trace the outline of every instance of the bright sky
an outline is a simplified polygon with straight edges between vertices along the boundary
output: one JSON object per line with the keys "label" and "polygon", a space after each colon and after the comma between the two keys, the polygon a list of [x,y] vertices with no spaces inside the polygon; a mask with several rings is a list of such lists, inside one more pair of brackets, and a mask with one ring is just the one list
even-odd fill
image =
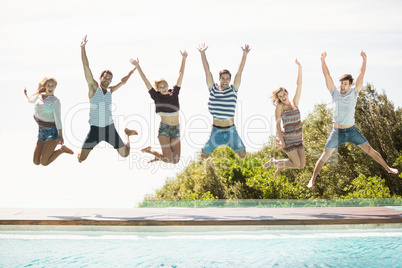
{"label": "bright sky", "polygon": [[[80,1],[14,0],[2,5],[0,12],[0,32],[2,39],[0,46],[2,95],[5,99],[0,108],[3,123],[0,128],[1,155],[0,184],[0,206],[85,207],[132,207],[146,195],[161,187],[167,177],[172,177],[197,156],[209,136],[212,118],[207,109],[208,93],[199,52],[196,48],[200,43],[208,44],[207,57],[216,82],[219,70],[226,68],[236,73],[242,54],[241,46],[248,43],[251,48],[243,74],[238,100],[236,126],[249,152],[260,150],[274,130],[274,107],[268,99],[269,92],[279,86],[285,86],[292,95],[296,85],[297,67],[294,61],[297,57],[303,67],[303,84],[300,108],[304,118],[313,108],[314,104],[331,102],[330,95],[326,89],[320,65],[320,54],[324,51],[328,52],[327,63],[334,81],[346,72],[357,77],[361,62],[360,50],[367,52],[368,64],[364,81],[374,84],[377,89],[384,89],[396,106],[402,106],[402,95],[399,81],[402,71],[402,2],[398,0],[360,0],[356,1],[290,0],[223,0],[183,1],[150,0]],[[128,59],[138,57],[143,70],[150,81],[163,77],[173,86],[177,79],[181,59],[180,50],[186,49],[189,54],[180,96],[181,112],[182,157],[179,166],[167,165],[160,162],[147,164],[152,156],[141,154],[140,149],[150,145],[160,151],[157,135],[159,119],[154,112],[154,104],[136,71],[126,85],[113,94],[115,124],[124,141],[123,131],[125,127],[137,129],[140,135],[132,139],[130,156],[123,160],[110,145],[102,143],[92,152],[84,163],[79,164],[76,156],[89,129],[88,91],[80,58],[80,41],[88,34],[87,53],[92,71],[96,80],[104,69],[112,70],[115,84],[133,68]],[[27,102],[23,92],[25,86],[31,95],[44,76],[54,76],[59,82],[54,94],[61,100],[64,138],[65,144],[75,151],[75,156],[63,155],[48,167],[36,166],[31,161],[37,139],[37,126],[32,117],[34,107]]]}

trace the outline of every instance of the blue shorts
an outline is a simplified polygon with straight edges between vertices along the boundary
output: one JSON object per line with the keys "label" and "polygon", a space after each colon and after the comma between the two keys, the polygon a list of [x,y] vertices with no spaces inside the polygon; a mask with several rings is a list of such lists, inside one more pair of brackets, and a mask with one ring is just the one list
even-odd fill
{"label": "blue shorts", "polygon": [[49,140],[56,140],[58,137],[58,132],[57,128],[53,127],[51,127],[39,126],[38,139],[43,140],[41,141],[45,142]]}
{"label": "blue shorts", "polygon": [[161,136],[166,136],[170,138],[171,139],[176,138],[180,138],[180,125],[176,125],[174,126],[163,123],[160,123],[160,125],[158,133],[158,137]]}
{"label": "blue shorts", "polygon": [[116,130],[114,124],[112,124],[105,127],[90,126],[90,130],[86,138],[82,147],[82,149],[86,149],[91,150],[98,144],[102,141],[105,141],[112,145],[115,149],[118,149],[124,147],[125,145]]}
{"label": "blue shorts", "polygon": [[226,145],[233,149],[236,153],[237,152],[245,150],[245,147],[240,137],[239,136],[235,126],[233,124],[233,126],[223,129],[213,126],[211,132],[209,139],[206,143],[202,151],[208,154],[211,154],[217,147],[222,145]]}
{"label": "blue shorts", "polygon": [[333,130],[328,139],[325,146],[326,149],[334,149],[338,147],[342,144],[346,142],[348,142],[352,143],[356,145],[362,145],[368,142],[367,140],[354,125],[352,127],[345,129],[333,128]]}

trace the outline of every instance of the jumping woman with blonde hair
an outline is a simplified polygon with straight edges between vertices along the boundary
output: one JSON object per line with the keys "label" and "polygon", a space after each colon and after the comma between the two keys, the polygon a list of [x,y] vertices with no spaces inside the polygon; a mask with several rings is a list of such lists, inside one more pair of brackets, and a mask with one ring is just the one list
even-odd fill
{"label": "jumping woman with blonde hair", "polygon": [[[61,105],[59,99],[53,94],[57,85],[57,82],[55,78],[49,78],[45,77],[39,84],[37,91],[32,96],[28,96],[26,88],[23,90],[29,102],[35,104],[35,111],[34,118],[39,127],[38,140],[34,152],[33,161],[35,165],[41,165],[46,166],[53,162],[57,157],[64,153],[73,154],[73,151],[64,145],[64,141],[62,133],[61,110]],[[62,145],[60,149],[56,150],[55,149],[58,144]]]}
{"label": "jumping woman with blonde hair", "polygon": [[[288,168],[297,169],[302,169],[305,165],[305,151],[303,145],[302,132],[300,114],[298,107],[301,94],[302,80],[302,69],[301,65],[296,59],[295,63],[297,64],[298,68],[297,86],[295,95],[290,102],[288,92],[285,88],[281,87],[273,91],[271,95],[271,99],[276,107],[275,113],[277,133],[277,141],[276,145],[282,149],[290,158],[277,160],[272,158],[264,164],[263,169],[273,166],[276,166],[275,178],[277,177],[280,171]],[[281,127],[281,121],[283,125],[283,131]]]}
{"label": "jumping woman with blonde hair", "polygon": [[182,58],[178,79],[173,89],[169,90],[167,81],[163,79],[154,82],[154,88],[144,74],[139,64],[139,60],[130,59],[130,62],[135,66],[144,82],[152,99],[154,100],[156,108],[156,113],[161,116],[161,121],[158,133],[158,138],[162,149],[162,153],[152,150],[150,146],[142,149],[142,152],[151,154],[155,156],[155,158],[148,162],[162,161],[168,163],[176,164],[180,161],[181,148],[180,133],[179,116],[178,112],[180,108],[178,95],[179,95],[184,74],[186,59],[189,54],[185,51],[181,52]]}

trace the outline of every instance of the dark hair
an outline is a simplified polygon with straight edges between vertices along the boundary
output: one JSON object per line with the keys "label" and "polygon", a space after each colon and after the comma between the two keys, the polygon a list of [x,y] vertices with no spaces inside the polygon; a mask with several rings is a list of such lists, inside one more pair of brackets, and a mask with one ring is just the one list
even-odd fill
{"label": "dark hair", "polygon": [[343,81],[347,81],[345,80],[349,81],[350,86],[351,85],[353,84],[353,80],[354,80],[352,76],[353,75],[348,74],[344,74],[344,75],[338,80],[342,82]]}
{"label": "dark hair", "polygon": [[101,74],[100,78],[101,77],[102,77],[106,74],[110,74],[113,78],[113,75],[111,71],[109,70],[104,70]]}
{"label": "dark hair", "polygon": [[225,69],[224,69],[219,72],[219,77],[220,79],[222,75],[225,74],[229,74],[229,75],[231,79],[231,74],[229,70]]}

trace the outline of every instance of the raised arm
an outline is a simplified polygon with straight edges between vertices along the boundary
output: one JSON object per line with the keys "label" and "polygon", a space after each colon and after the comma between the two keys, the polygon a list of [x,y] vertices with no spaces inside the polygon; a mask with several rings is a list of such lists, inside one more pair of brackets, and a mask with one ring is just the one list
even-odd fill
{"label": "raised arm", "polygon": [[141,68],[139,64],[139,62],[138,57],[136,60],[132,59],[130,59],[130,63],[131,63],[135,66],[138,71],[148,90],[152,89],[153,87],[146,77]]}
{"label": "raised arm", "polygon": [[200,46],[199,44],[198,50],[200,51],[201,55],[202,62],[204,69],[206,77],[206,82],[209,90],[210,89],[211,89],[214,83],[212,74],[210,71],[209,65],[207,60],[206,57],[206,53],[205,53],[208,46],[205,46],[205,44],[201,44]]}
{"label": "raised arm", "polygon": [[299,63],[297,59],[296,58],[295,63],[296,63],[298,67],[298,71],[297,84],[295,95],[293,99],[293,102],[296,107],[298,107],[299,102],[301,94],[302,80],[302,67],[300,63]]}
{"label": "raised arm", "polygon": [[356,80],[356,89],[359,93],[360,92],[363,86],[363,80],[365,73],[366,69],[367,57],[365,53],[366,52],[361,51],[361,55],[363,59],[362,66],[361,66],[359,75]]}
{"label": "raised arm", "polygon": [[119,89],[119,88],[125,84],[134,72],[137,69],[135,68],[129,72],[128,75],[127,75],[121,79],[121,80],[117,85],[113,86],[110,87],[110,89],[112,93]]}
{"label": "raised arm", "polygon": [[94,80],[92,73],[89,67],[89,62],[86,54],[86,50],[85,47],[87,42],[88,42],[87,38],[87,34],[83,39],[81,43],[81,56],[84,69],[85,76],[89,89],[89,94],[88,92],[89,99],[91,99],[95,93],[98,87],[98,83]]}
{"label": "raised arm", "polygon": [[184,49],[183,53],[181,50],[180,52],[182,56],[182,60],[180,69],[179,74],[178,81],[177,79],[176,85],[179,87],[181,87],[182,82],[184,74],[186,59],[188,55],[188,54]]}
{"label": "raised arm", "polygon": [[321,54],[321,63],[324,76],[326,81],[326,86],[331,93],[334,87],[334,83],[330,75],[328,68],[326,64],[325,59],[327,55],[327,53],[325,52]]}
{"label": "raised arm", "polygon": [[246,44],[244,48],[242,47],[241,47],[243,51],[243,55],[239,67],[237,74],[235,76],[234,81],[234,85],[236,89],[239,89],[241,82],[241,78],[244,67],[246,62],[247,56],[250,50],[249,45]]}

